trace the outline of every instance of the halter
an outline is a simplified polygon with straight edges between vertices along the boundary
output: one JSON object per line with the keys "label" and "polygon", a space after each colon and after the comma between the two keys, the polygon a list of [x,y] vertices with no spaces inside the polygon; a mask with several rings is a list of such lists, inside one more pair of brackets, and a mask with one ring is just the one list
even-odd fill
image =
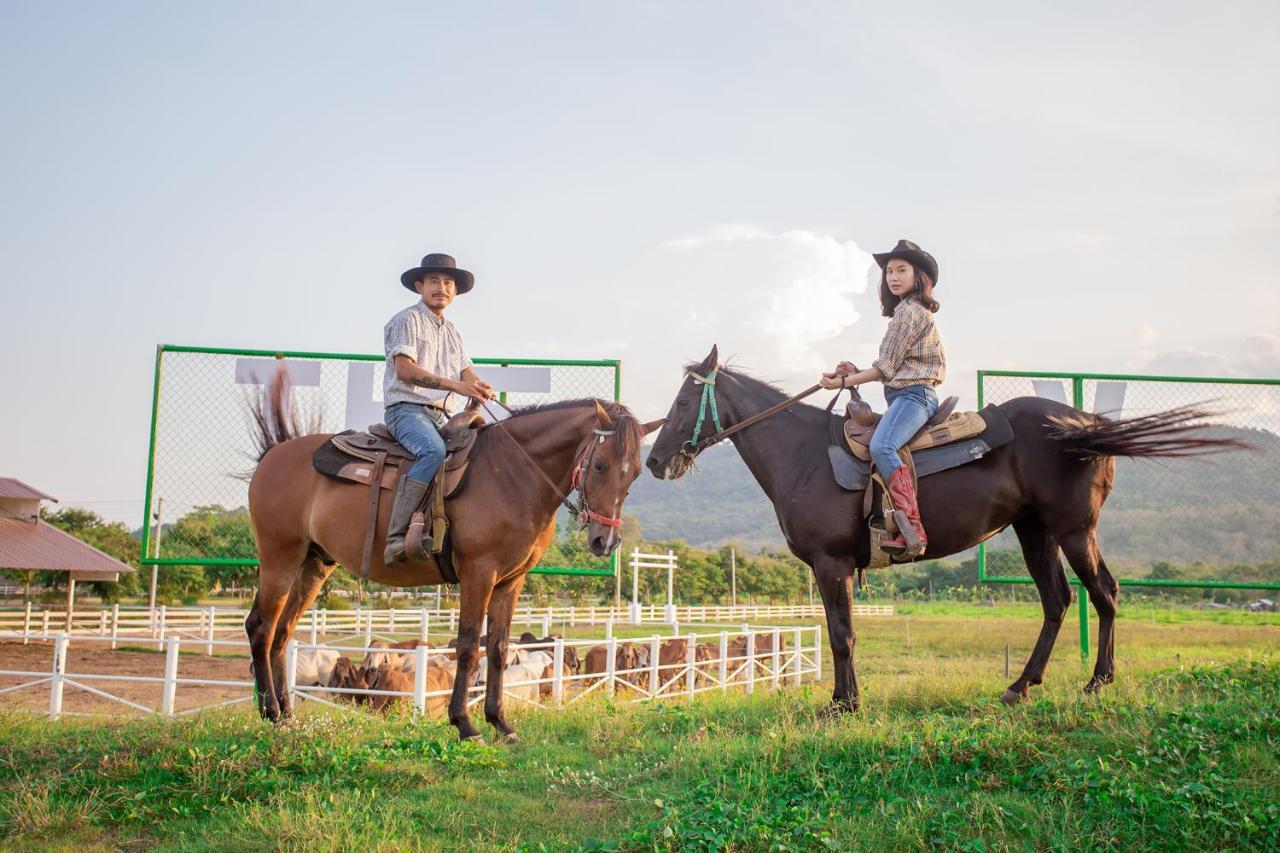
{"label": "halter", "polygon": [[[718,365],[704,377],[690,370],[685,372],[687,376],[703,388],[698,415],[691,438],[682,445],[679,454],[691,462],[703,449],[785,409],[821,390],[821,384],[813,385],[804,391],[724,429],[719,419],[714,390],[718,372]],[[705,438],[699,439],[708,409],[716,431]],[[826,407],[829,413],[839,395],[837,394]]]}
{"label": "halter", "polygon": [[611,528],[619,528],[623,525],[621,517],[607,517],[593,511],[588,505],[585,484],[587,474],[597,448],[604,443],[607,437],[614,435],[615,431],[596,428],[593,432],[595,439],[588,437],[578,462],[575,466],[571,482],[571,489],[579,492],[578,518],[580,527],[585,527],[591,520]]}
{"label": "halter", "polygon": [[718,367],[714,367],[705,377],[688,370],[687,375],[696,383],[701,385],[702,389],[698,415],[691,438],[682,445],[681,453],[691,458],[701,451],[705,445],[699,438],[706,416],[709,410],[716,432],[713,436],[718,435],[724,431],[719,418],[715,395],[715,385],[718,371]]}

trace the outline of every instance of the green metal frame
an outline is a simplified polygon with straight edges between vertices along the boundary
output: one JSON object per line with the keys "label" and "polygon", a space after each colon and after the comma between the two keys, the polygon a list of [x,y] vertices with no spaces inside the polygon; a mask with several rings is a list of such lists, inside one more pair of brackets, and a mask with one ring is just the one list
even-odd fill
{"label": "green metal frame", "polygon": [[[980,410],[984,405],[984,377],[1006,377],[1036,379],[1057,379],[1072,380],[1072,406],[1083,410],[1085,380],[1165,382],[1215,384],[1280,385],[1280,379],[1257,379],[1180,377],[1148,375],[986,370],[977,370],[977,405]],[[1280,590],[1280,584],[1203,581],[1188,581],[1168,579],[1118,579],[1119,586],[1138,587],[1171,587],[1175,588]],[[1087,597],[1078,578],[1070,578],[1069,583],[1077,588],[1081,657],[1087,659],[1090,653],[1089,619]],[[978,544],[978,583],[1034,584],[1030,577],[986,575],[986,542]]]}
{"label": "green metal frame", "polygon": [[[161,387],[163,355],[167,353],[197,353],[246,357],[297,358],[350,361],[384,361],[385,355],[246,349],[159,344],[156,349],[143,523],[140,549],[142,556],[140,561],[143,565],[258,566],[258,561],[250,558],[150,557],[151,521],[159,397]],[[620,403],[622,363],[616,359],[539,359],[517,358],[474,358],[476,364],[499,366],[547,366],[608,367],[614,370],[614,400]],[[619,553],[615,551],[610,557],[610,566],[606,569],[570,567],[536,566],[528,573],[568,576],[616,577],[620,569]],[[506,394],[502,393],[502,401],[506,403]]]}

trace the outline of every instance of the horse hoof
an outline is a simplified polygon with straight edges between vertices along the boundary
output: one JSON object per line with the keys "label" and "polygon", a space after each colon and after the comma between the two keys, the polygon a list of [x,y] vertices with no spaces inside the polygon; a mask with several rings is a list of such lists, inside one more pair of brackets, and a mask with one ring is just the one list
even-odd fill
{"label": "horse hoof", "polygon": [[841,701],[833,701],[821,709],[818,714],[818,718],[823,721],[830,721],[839,719],[848,714],[858,711],[858,704]]}
{"label": "horse hoof", "polygon": [[1013,706],[1018,704],[1026,698],[1025,694],[1019,693],[1008,688],[1000,698],[1000,701],[1007,706]]}
{"label": "horse hoof", "polygon": [[514,745],[520,742],[519,736],[515,732],[510,732],[503,736],[503,744]]}
{"label": "horse hoof", "polygon": [[483,736],[479,733],[468,736],[464,736],[460,738],[462,742],[467,743],[465,742],[476,743],[482,745],[485,743]]}

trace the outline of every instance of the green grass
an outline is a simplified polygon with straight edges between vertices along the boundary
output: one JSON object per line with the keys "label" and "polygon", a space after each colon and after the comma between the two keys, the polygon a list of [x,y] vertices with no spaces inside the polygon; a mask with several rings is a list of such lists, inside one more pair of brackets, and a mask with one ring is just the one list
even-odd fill
{"label": "green grass", "polygon": [[598,699],[560,711],[515,714],[523,741],[515,746],[459,744],[445,723],[305,707],[297,726],[277,731],[258,722],[247,709],[225,709],[193,720],[47,721],[0,715],[0,830],[12,846],[195,849],[826,849],[914,849],[927,845],[964,849],[1131,847],[1150,849],[1280,848],[1280,634],[1275,621],[1257,625],[1121,621],[1119,681],[1098,698],[1083,698],[1078,691],[1085,678],[1069,623],[1043,687],[1017,709],[1001,706],[1004,643],[1029,649],[1039,620],[975,608],[957,614],[860,621],[858,652],[865,707],[855,716],[822,719],[830,682],[776,694],[731,694],[641,707]]}

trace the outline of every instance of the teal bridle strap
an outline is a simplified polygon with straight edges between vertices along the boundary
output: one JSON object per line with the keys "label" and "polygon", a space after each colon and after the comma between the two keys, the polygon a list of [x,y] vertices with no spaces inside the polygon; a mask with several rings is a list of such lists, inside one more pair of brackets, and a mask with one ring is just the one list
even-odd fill
{"label": "teal bridle strap", "polygon": [[698,415],[691,439],[687,444],[696,446],[699,442],[699,437],[709,409],[712,421],[717,433],[724,432],[718,414],[714,390],[718,368],[714,368],[704,377],[690,371],[688,375],[697,383],[702,385],[702,392]]}

